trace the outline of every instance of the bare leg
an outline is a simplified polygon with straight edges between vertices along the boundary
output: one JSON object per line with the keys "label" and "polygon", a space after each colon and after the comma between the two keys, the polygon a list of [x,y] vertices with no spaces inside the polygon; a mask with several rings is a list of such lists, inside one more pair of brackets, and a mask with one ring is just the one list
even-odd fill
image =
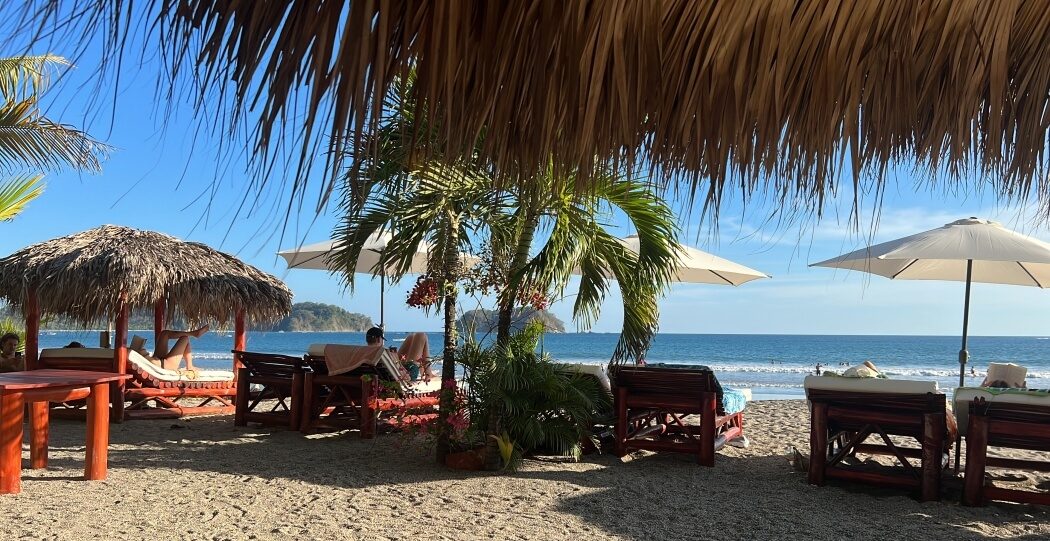
{"label": "bare leg", "polygon": [[161,331],[159,335],[154,357],[158,359],[166,359],[170,357],[175,348],[168,349],[168,344],[170,340],[188,339],[190,337],[197,338],[208,332],[210,326],[206,325],[195,330],[187,331],[179,331],[167,329]]}
{"label": "bare leg", "polygon": [[399,349],[399,355],[403,357],[408,361],[416,361],[425,360],[430,357],[428,339],[427,334],[421,333],[412,333],[407,336]]}
{"label": "bare leg", "polygon": [[173,347],[162,357],[158,356],[156,357],[162,359],[162,368],[169,370],[177,370],[183,359],[190,354],[191,350],[189,339],[187,336],[181,336],[176,341]]}

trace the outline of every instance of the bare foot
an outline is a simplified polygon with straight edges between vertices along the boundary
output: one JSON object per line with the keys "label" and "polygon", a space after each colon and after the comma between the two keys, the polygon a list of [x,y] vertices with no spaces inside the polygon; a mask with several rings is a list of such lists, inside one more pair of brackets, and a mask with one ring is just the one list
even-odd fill
{"label": "bare foot", "polygon": [[198,338],[209,331],[210,328],[209,325],[205,325],[195,330],[188,333],[194,336]]}

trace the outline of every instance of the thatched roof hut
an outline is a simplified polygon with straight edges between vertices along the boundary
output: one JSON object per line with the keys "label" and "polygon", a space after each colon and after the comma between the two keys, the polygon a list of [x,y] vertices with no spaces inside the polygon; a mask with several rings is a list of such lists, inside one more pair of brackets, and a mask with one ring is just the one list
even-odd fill
{"label": "thatched roof hut", "polygon": [[[823,0],[693,1],[674,0],[382,2],[218,2],[187,0],[175,11],[159,0],[138,4],[148,16],[138,18],[143,28],[164,27],[157,35],[176,79],[203,96],[225,92],[230,113],[218,129],[258,122],[250,132],[259,152],[281,153],[290,140],[304,145],[299,159],[309,163],[328,144],[328,172],[339,172],[344,149],[355,145],[381,114],[384,96],[397,77],[415,68],[418,116],[438,121],[442,136],[416,143],[448,157],[471,157],[478,134],[486,134],[480,155],[503,171],[539,169],[551,161],[566,168],[637,159],[684,179],[687,187],[717,204],[724,185],[748,194],[760,190],[816,205],[836,188],[841,173],[852,173],[854,182],[881,181],[887,166],[918,161],[918,171],[949,173],[945,189],[981,187],[990,179],[996,194],[1017,199],[1050,193],[1044,177],[1050,121],[1050,12],[1046,1],[971,0],[827,1]],[[87,46],[96,35],[108,35],[109,59],[126,50],[127,12],[123,2],[96,2],[63,18],[55,0],[51,9],[25,9],[22,27],[56,29],[36,34]],[[304,166],[291,191],[304,195]],[[199,108],[203,120],[217,117],[213,108]],[[292,108],[304,113],[289,120]]]}
{"label": "thatched roof hut", "polygon": [[200,243],[183,241],[165,234],[112,225],[104,226],[29,246],[0,260],[0,295],[14,305],[26,307],[28,293],[35,288],[40,313],[69,316],[85,324],[113,320],[123,303],[130,309],[156,307],[158,302],[166,304],[168,316],[181,316],[190,321],[214,321],[223,326],[242,312],[246,322],[275,321],[290,312],[292,293],[280,280],[227,254]]}

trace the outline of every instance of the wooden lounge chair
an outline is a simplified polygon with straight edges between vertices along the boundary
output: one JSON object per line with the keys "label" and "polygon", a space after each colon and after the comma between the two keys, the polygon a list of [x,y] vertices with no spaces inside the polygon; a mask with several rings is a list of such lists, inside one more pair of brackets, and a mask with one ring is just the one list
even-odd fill
{"label": "wooden lounge chair", "polygon": [[[246,426],[248,422],[287,427],[293,430],[298,430],[302,415],[301,411],[305,369],[304,358],[281,355],[233,350],[233,354],[240,365],[238,370],[235,426]],[[264,401],[274,401],[269,410],[260,408]]]}
{"label": "wooden lounge chair", "polygon": [[[115,420],[126,418],[175,418],[187,415],[224,414],[234,413],[233,400],[236,394],[234,376],[231,372],[210,370],[187,371],[167,370],[157,366],[134,351],[129,350],[127,371],[132,377],[125,385],[123,395],[119,391],[119,387],[114,387],[111,398]],[[112,348],[53,348],[41,350],[37,368],[69,369],[119,372]],[[82,404],[78,402],[70,402],[60,406],[59,414],[83,415]],[[194,400],[194,404],[185,403],[186,399]]]}
{"label": "wooden lounge chair", "polygon": [[[942,471],[947,462],[947,454],[954,437],[954,420],[946,410],[945,395],[938,392],[936,382],[826,376],[808,376],[804,384],[811,407],[810,455],[808,478],[810,484],[823,486],[827,478],[871,483],[875,485],[919,489],[921,501],[939,500]],[[859,453],[895,456],[900,464],[899,471],[879,472],[848,468],[843,460]],[[904,447],[892,442],[891,436],[913,437],[920,444],[919,448]],[[880,436],[881,444],[864,443],[872,435]],[[916,458],[921,459],[918,469],[908,460]]]}
{"label": "wooden lounge chair", "polygon": [[309,368],[304,377],[303,405],[300,431],[308,434],[320,429],[358,429],[362,438],[375,438],[380,421],[392,426],[425,422],[434,416],[432,412],[437,406],[440,383],[438,379],[406,385],[399,380],[398,362],[389,350],[372,346],[355,346],[359,348],[376,348],[373,361],[344,374],[330,375],[324,352],[325,344],[312,344],[304,358]]}
{"label": "wooden lounge chair", "polygon": [[[722,404],[723,390],[711,370],[643,367],[623,367],[616,370],[614,404],[617,413],[615,451],[621,457],[635,449],[679,452],[695,454],[700,465],[713,466],[715,453],[729,441],[743,436],[743,413],[739,411],[727,412]],[[700,425],[685,424],[687,415],[700,415]]]}
{"label": "wooden lounge chair", "polygon": [[1026,391],[1022,389],[993,389],[961,388],[956,390],[954,399],[961,427],[965,427],[966,457],[964,489],[962,503],[969,506],[985,505],[990,499],[1035,504],[1050,505],[1050,493],[1002,488],[985,478],[987,467],[1050,472],[1050,461],[988,457],[988,446],[1039,451],[1050,451],[1050,393],[1039,391]]}

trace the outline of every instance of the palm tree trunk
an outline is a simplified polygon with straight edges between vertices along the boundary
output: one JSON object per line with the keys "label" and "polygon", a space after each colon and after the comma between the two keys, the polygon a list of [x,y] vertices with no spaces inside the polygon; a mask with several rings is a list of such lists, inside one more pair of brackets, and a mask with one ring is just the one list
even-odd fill
{"label": "palm tree trunk", "polygon": [[[508,271],[508,278],[514,276],[524,268],[528,261],[529,253],[539,221],[538,217],[527,215],[517,242],[516,249]],[[520,286],[511,288],[509,284],[504,290],[499,302],[499,316],[497,330],[497,346],[504,346],[510,341],[513,313]]]}
{"label": "palm tree trunk", "polygon": [[[508,277],[512,277],[522,270],[528,261],[529,253],[539,221],[535,216],[527,215],[518,238],[515,251],[508,272]],[[497,350],[507,345],[510,341],[513,312],[516,302],[519,285],[512,289],[508,283],[501,296],[499,306],[499,315],[497,331]],[[494,438],[486,437],[485,466],[487,470],[494,471],[500,468],[502,460],[498,444]],[[501,432],[501,412],[494,408],[488,412],[487,436],[498,436]]]}
{"label": "palm tree trunk", "polygon": [[454,406],[455,381],[455,361],[458,336],[456,325],[456,315],[457,293],[455,285],[460,263],[457,244],[454,240],[457,236],[459,225],[457,218],[452,218],[448,230],[449,239],[445,244],[442,264],[443,268],[442,294],[444,299],[444,348],[442,364],[442,390],[440,398],[438,422],[439,429],[436,447],[437,462],[442,465],[450,451],[450,429],[448,418]]}

